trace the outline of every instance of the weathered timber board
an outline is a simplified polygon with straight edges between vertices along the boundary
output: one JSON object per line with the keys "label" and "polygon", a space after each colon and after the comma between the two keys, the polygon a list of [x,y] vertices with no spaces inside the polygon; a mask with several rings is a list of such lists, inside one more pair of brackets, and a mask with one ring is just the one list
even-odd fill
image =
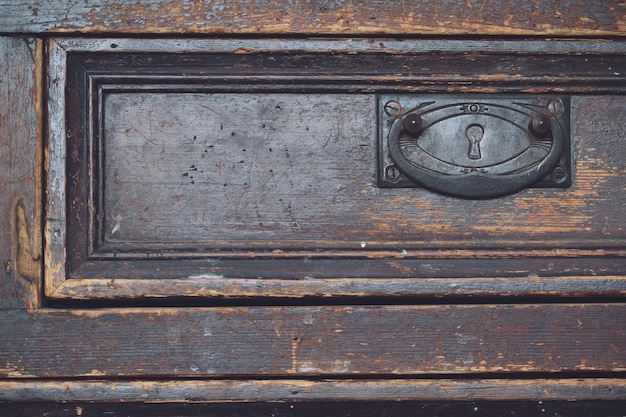
{"label": "weathered timber board", "polygon": [[454,1],[424,2],[416,0],[407,0],[395,5],[377,0],[308,2],[297,0],[284,0],[273,2],[230,1],[226,0],[204,2],[163,0],[158,2],[129,3],[122,0],[55,0],[40,2],[25,0],[2,0],[0,4],[0,32],[34,33],[53,32],[173,34],[178,35],[186,33],[237,34],[369,34],[415,35],[420,34],[455,35],[484,35],[623,36],[626,31],[625,5],[618,1],[570,1],[566,3],[510,0],[468,1],[461,3]]}
{"label": "weathered timber board", "polygon": [[502,379],[498,378],[486,379],[395,379],[375,379],[295,380],[291,379],[261,380],[180,379],[176,380],[105,380],[39,381],[14,379],[0,382],[0,401],[20,401],[43,402],[61,401],[68,402],[105,401],[130,403],[135,402],[165,403],[172,402],[206,402],[221,401],[244,402],[259,402],[276,400],[297,402],[312,401],[332,401],[338,399],[349,399],[353,401],[384,401],[394,397],[398,401],[527,401],[538,400],[544,402],[562,400],[614,400],[626,397],[626,380],[613,378]]}
{"label": "weathered timber board", "polygon": [[41,224],[39,220],[41,204],[40,197],[41,177],[38,173],[41,169],[38,146],[40,136],[39,99],[40,86],[38,88],[41,60],[40,56],[41,48],[34,38],[0,37],[0,309],[10,308],[35,307],[38,302],[41,243]]}
{"label": "weathered timber board", "polygon": [[622,304],[534,304],[530,305],[472,305],[305,307],[147,309],[39,310],[29,314],[21,311],[2,311],[0,363],[0,376],[5,378],[126,377],[254,377],[287,376],[293,377],[334,376],[497,374],[574,372],[578,375],[600,373],[605,375],[626,370],[626,306]]}
{"label": "weathered timber board", "polygon": [[[105,278],[69,279],[54,293],[54,297],[82,302],[97,300],[116,304],[123,302],[134,305],[171,305],[174,301],[183,305],[196,304],[207,306],[275,304],[277,299],[292,304],[299,302],[325,305],[351,302],[366,303],[374,298],[379,304],[384,296],[385,302],[396,303],[402,300],[413,302],[419,299],[425,302],[453,302],[469,297],[475,300],[493,297],[503,297],[511,301],[529,296],[546,301],[587,298],[615,300],[626,295],[626,280],[623,276],[571,277],[539,277],[535,276],[487,278],[475,277],[473,269],[466,271],[470,278],[456,277],[448,279],[436,278],[389,278],[389,272],[405,269],[415,271],[396,262],[385,264],[377,262],[376,266],[386,265],[390,267],[383,278],[316,278],[298,275],[303,271],[295,268],[292,274],[285,273],[285,279],[262,278],[258,276],[277,273],[275,269],[263,270],[258,261],[243,271],[251,275],[246,278],[230,278],[226,275],[205,274],[175,277],[189,270],[177,266],[171,269],[160,265],[156,279],[116,278],[145,272],[151,265],[140,265],[147,269],[133,270],[137,265],[120,262],[109,266],[116,269],[114,274],[106,270],[94,271]],[[233,275],[241,276],[243,267],[239,265],[228,269]],[[164,297],[185,297],[185,302],[172,300],[165,302]],[[426,263],[415,270],[419,271],[438,264]],[[319,275],[327,275],[332,269],[322,268]],[[360,270],[353,270],[350,275],[359,274]],[[101,263],[96,269],[104,268]]]}
{"label": "weathered timber board", "polygon": [[153,94],[121,93],[108,96],[105,104],[104,139],[105,168],[104,215],[104,240],[111,242],[199,242],[208,240],[246,242],[276,240],[320,242],[321,246],[345,239],[360,242],[367,238],[363,230],[372,226],[368,218],[359,214],[361,206],[369,206],[368,193],[375,192],[372,170],[375,166],[375,108],[371,97],[352,95],[270,94],[181,94],[171,93]]}

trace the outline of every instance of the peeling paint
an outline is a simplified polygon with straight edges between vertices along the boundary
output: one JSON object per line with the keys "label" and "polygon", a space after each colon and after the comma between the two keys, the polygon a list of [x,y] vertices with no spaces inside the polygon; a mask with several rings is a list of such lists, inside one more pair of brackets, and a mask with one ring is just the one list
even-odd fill
{"label": "peeling paint", "polygon": [[221,279],[226,278],[222,275],[216,274],[203,273],[205,274],[193,275],[187,277],[190,279],[198,280],[207,279]]}

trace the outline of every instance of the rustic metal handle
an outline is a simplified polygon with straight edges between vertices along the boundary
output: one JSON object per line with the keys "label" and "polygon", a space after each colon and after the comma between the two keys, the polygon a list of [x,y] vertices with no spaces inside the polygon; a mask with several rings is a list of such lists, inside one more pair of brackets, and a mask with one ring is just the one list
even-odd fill
{"label": "rustic metal handle", "polygon": [[422,103],[405,113],[402,108],[390,127],[387,140],[389,156],[401,173],[425,187],[447,195],[474,199],[491,198],[513,193],[530,186],[552,172],[559,163],[564,147],[566,133],[559,117],[563,112],[564,106],[562,100],[524,101],[506,100],[461,102],[453,100],[448,102],[436,100]]}

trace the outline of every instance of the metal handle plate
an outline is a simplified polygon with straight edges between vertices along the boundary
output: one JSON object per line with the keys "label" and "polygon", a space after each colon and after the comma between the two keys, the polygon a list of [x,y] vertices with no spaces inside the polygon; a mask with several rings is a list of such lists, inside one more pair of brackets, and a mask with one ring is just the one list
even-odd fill
{"label": "metal handle plate", "polygon": [[465,198],[491,198],[513,193],[531,186],[568,187],[571,183],[569,132],[569,101],[567,97],[489,96],[463,96],[387,95],[378,97],[379,116],[379,185],[383,187],[410,187],[421,186],[448,195]]}

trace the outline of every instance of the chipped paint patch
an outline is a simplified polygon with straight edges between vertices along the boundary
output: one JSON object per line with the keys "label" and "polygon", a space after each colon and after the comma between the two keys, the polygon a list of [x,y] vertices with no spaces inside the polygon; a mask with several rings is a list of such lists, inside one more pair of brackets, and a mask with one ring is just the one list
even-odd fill
{"label": "chipped paint patch", "polygon": [[188,276],[188,279],[219,279],[226,278],[222,275],[214,274],[205,273],[205,274],[194,275]]}

